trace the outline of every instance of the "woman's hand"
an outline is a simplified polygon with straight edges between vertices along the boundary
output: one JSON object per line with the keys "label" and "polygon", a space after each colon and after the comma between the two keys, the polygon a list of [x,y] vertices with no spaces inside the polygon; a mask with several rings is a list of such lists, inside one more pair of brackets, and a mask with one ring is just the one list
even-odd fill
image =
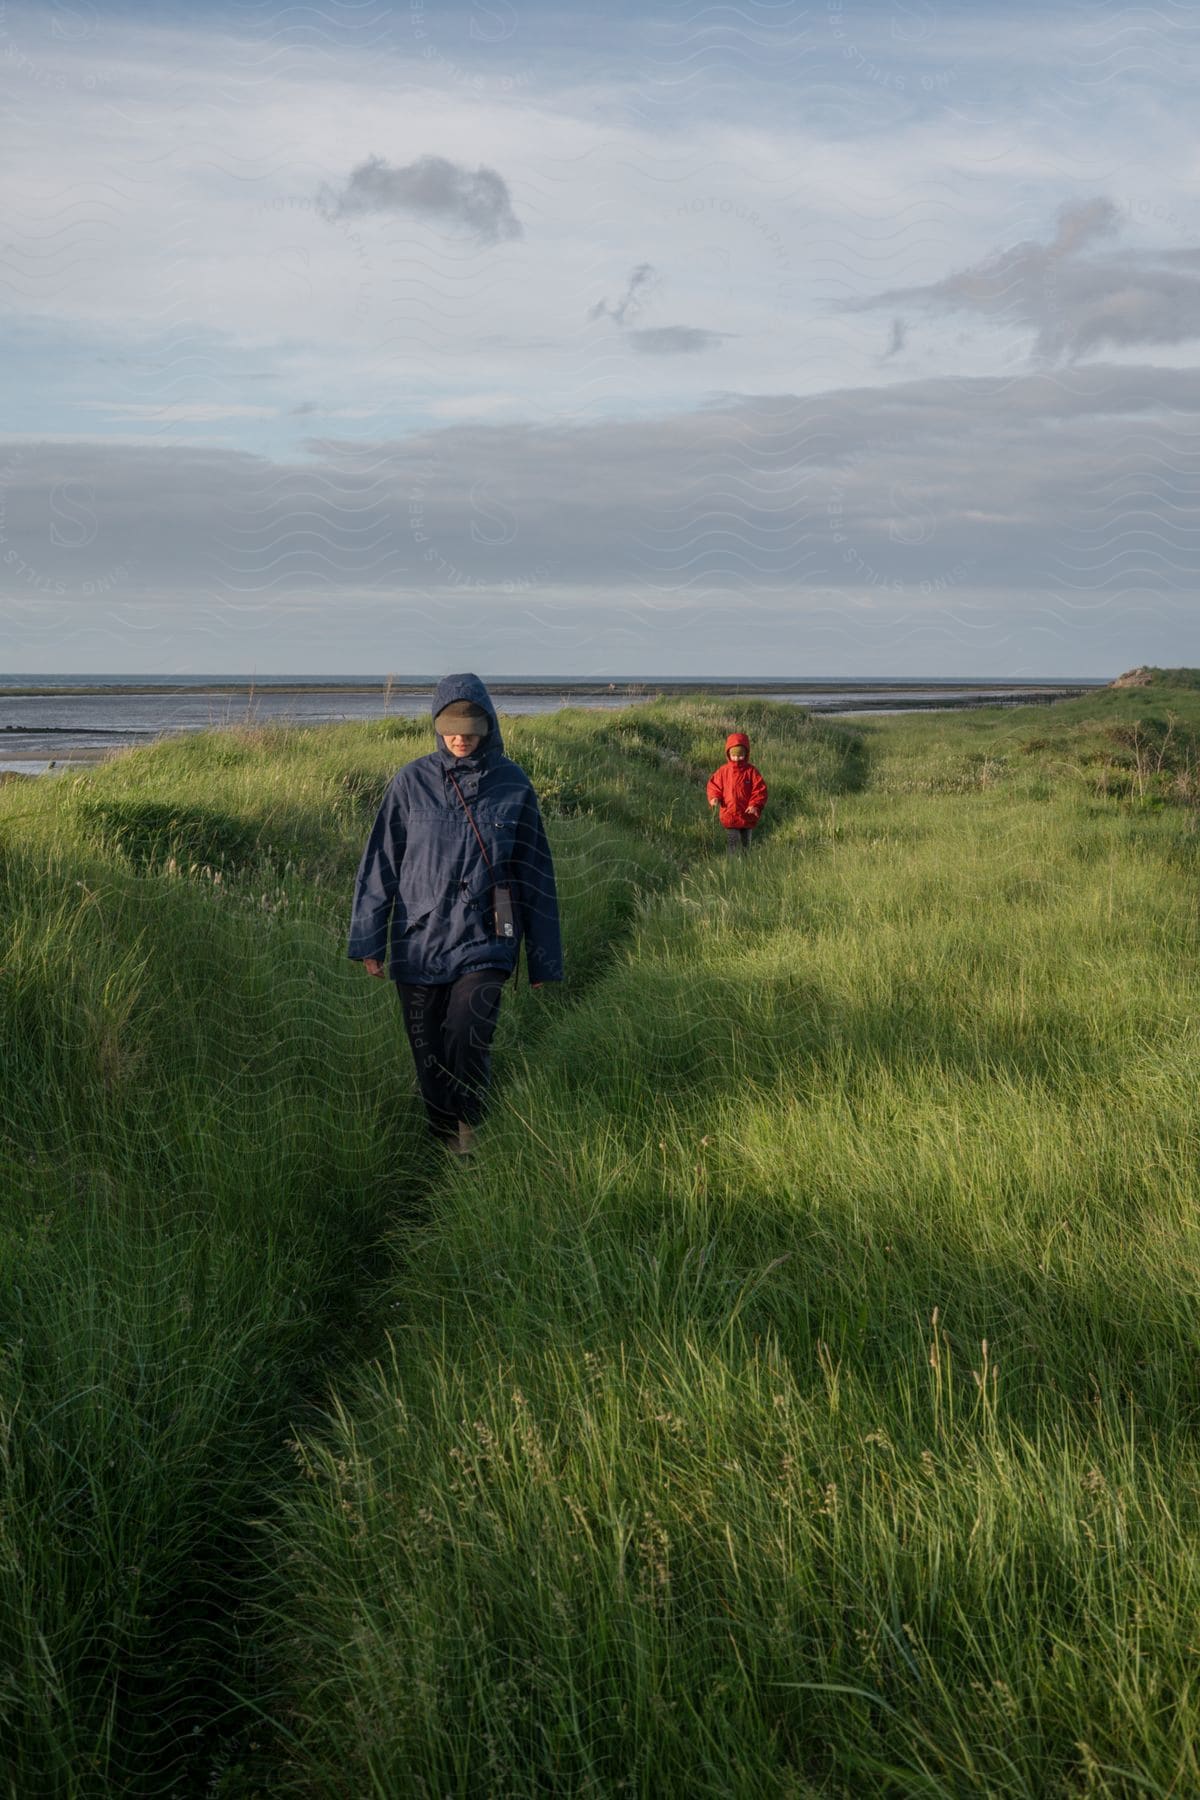
{"label": "woman's hand", "polygon": [[362,958],[363,966],[368,974],[376,978],[384,978],[386,971],[382,962],[373,958]]}

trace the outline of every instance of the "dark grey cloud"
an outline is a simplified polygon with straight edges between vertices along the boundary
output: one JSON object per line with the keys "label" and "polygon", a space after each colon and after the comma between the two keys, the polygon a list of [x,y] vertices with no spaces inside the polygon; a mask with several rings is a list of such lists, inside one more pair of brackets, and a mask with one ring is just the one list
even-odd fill
{"label": "dark grey cloud", "polygon": [[677,325],[634,330],[628,334],[633,348],[641,354],[662,355],[693,354],[718,347],[729,334],[705,329]]}
{"label": "dark grey cloud", "polygon": [[514,212],[508,185],[498,172],[482,165],[473,171],[440,156],[426,156],[404,166],[391,166],[381,157],[371,157],[354,169],[340,192],[326,192],[322,203],[332,217],[339,218],[361,214],[403,212],[466,229],[481,242],[492,243],[522,237],[523,229]]}
{"label": "dark grey cloud", "polygon": [[888,360],[904,350],[907,339],[907,323],[902,317],[895,317],[892,322],[890,340],[884,355],[884,360]]}
{"label": "dark grey cloud", "polygon": [[342,608],[368,605],[458,619],[463,605],[493,608],[500,657],[505,623],[539,605],[581,604],[577,622],[557,613],[563,633],[580,632],[598,604],[646,617],[736,598],[765,617],[829,615],[830,629],[870,631],[876,644],[898,642],[913,620],[954,631],[965,648],[1013,641],[1013,618],[1066,644],[1121,623],[1196,631],[1195,595],[1200,579],[1200,495],[1193,475],[1200,416],[1200,370],[1090,365],[1008,379],[929,380],[803,395],[734,396],[704,409],[655,419],[558,426],[461,424],[389,441],[310,437],[301,463],[186,445],[0,443],[0,590],[9,619],[53,616],[70,631],[131,606],[150,632],[172,617],[220,635],[238,622],[305,607],[314,627],[336,633]]}
{"label": "dark grey cloud", "polygon": [[1033,356],[1046,363],[1075,361],[1100,349],[1178,343],[1200,336],[1200,251],[1150,249],[1124,252],[1104,247],[1120,232],[1121,212],[1110,198],[1100,196],[1062,208],[1050,241],[1024,240],[929,285],[888,290],[870,299],[851,303],[852,310],[919,305],[933,313],[971,312],[1034,331]]}
{"label": "dark grey cloud", "polygon": [[658,276],[652,264],[644,262],[635,266],[631,273],[624,294],[617,303],[610,305],[605,297],[590,309],[588,316],[592,321],[605,316],[611,317],[620,327],[625,324],[627,315],[637,316],[645,302],[646,298],[658,284]]}
{"label": "dark grey cloud", "polygon": [[[636,353],[650,355],[675,355],[700,353],[719,346],[729,334],[718,331],[682,325],[636,328],[627,332],[628,341]],[[633,267],[623,295],[612,305],[605,297],[595,304],[588,313],[590,321],[609,316],[623,331],[629,322],[640,315],[648,299],[660,285],[660,276],[653,264],[645,261]]]}

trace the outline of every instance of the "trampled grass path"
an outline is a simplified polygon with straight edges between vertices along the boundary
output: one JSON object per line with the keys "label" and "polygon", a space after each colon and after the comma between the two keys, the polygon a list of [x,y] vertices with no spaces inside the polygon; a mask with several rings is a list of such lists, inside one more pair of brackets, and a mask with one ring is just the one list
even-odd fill
{"label": "trampled grass path", "polygon": [[446,1183],[394,1280],[392,1347],[376,1369],[340,1390],[326,1430],[300,1441],[273,1606],[277,1645],[292,1674],[284,1789],[429,1794],[1176,1795],[1200,1791],[1193,1679],[1197,1508],[1196,715],[1188,699],[1149,694],[1036,713],[864,726],[855,779],[833,796],[778,749],[785,803],[756,865],[700,870],[645,908],[632,943],[504,1095],[477,1167]]}
{"label": "trampled grass path", "polygon": [[[80,778],[12,784],[0,792],[3,927],[0,1177],[4,1187],[0,1439],[4,1460],[0,1721],[12,1793],[158,1793],[239,1781],[243,1751],[274,1676],[259,1657],[245,1607],[262,1559],[261,1516],[293,1470],[287,1438],[325,1393],[328,1375],[378,1347],[387,1313],[378,1285],[432,1181],[393,998],[343,959],[350,881],[374,808],[395,765],[426,747],[419,724],[351,730],[225,732],[132,754]],[[515,739],[554,819],[574,994],[582,993],[627,936],[641,894],[677,875],[688,846],[671,824],[687,785],[661,746],[632,759],[619,727],[577,715]],[[520,992],[505,1031],[528,1050],[550,1018],[548,1003]]]}

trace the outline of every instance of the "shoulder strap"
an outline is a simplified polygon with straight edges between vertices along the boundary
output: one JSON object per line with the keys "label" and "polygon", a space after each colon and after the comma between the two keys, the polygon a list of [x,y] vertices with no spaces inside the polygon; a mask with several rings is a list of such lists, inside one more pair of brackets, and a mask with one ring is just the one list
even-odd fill
{"label": "shoulder strap", "polygon": [[[452,771],[447,772],[474,833],[489,872],[494,878],[494,871],[484,843],[467,802]],[[513,972],[513,983],[515,989],[519,984],[520,966],[520,939],[518,938],[516,959]]]}
{"label": "shoulder strap", "polygon": [[452,771],[447,771],[450,780],[453,785],[476,838],[488,870],[492,873],[492,865],[482,838],[479,832],[470,809],[463,795],[456,778]]}

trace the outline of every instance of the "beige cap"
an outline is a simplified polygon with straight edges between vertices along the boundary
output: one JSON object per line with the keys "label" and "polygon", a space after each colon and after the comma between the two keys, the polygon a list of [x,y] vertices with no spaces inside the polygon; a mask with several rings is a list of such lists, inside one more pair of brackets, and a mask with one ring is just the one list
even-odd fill
{"label": "beige cap", "polygon": [[468,700],[457,700],[442,709],[434,718],[435,730],[442,736],[459,734],[481,736],[487,735],[490,729],[490,720],[483,708]]}

